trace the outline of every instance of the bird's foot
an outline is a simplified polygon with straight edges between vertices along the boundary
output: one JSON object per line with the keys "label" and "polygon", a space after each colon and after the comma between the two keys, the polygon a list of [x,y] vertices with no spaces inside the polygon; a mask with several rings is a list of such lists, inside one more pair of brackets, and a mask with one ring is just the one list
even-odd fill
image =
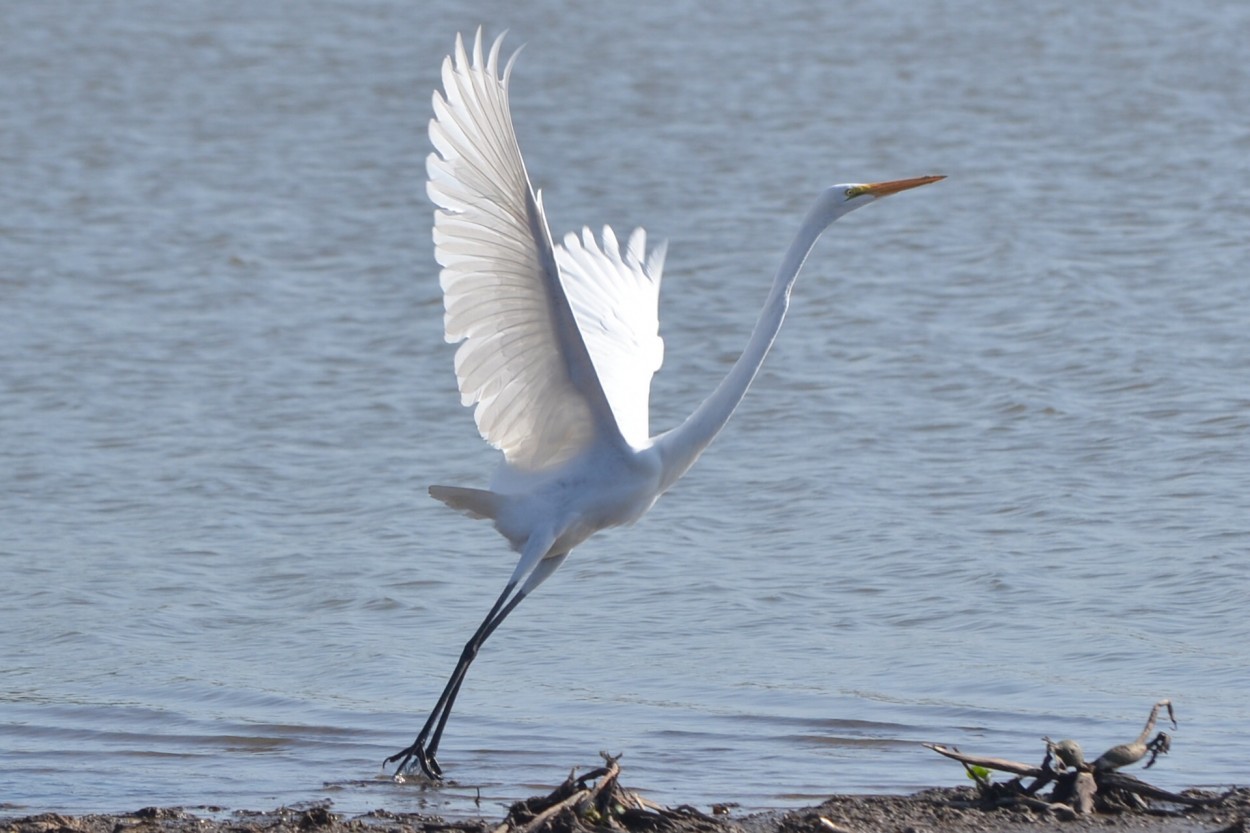
{"label": "bird's foot", "polygon": [[442,771],[432,751],[427,752],[420,737],[409,746],[384,760],[384,766],[398,762],[394,777],[401,781],[404,775],[412,774],[418,770],[429,779],[433,781],[440,781],[442,777]]}

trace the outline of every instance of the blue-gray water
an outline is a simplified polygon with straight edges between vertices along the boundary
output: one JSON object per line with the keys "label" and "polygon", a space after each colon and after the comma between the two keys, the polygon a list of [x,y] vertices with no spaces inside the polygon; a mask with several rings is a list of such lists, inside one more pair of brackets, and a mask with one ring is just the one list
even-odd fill
{"label": "blue-gray water", "polygon": [[[127,809],[156,803],[255,807],[331,798],[338,809],[471,811],[479,787],[485,811],[553,783],[603,750],[624,753],[625,780],[661,801],[785,806],[838,791],[901,791],[964,780],[959,767],[919,747],[922,740],[1037,761],[1041,735],[1078,738],[1091,753],[1134,736],[1156,698],[1173,697],[1180,720],[1173,751],[1149,775],[1164,787],[1250,779],[1250,280],[1250,4],[1216,0],[1022,4],[825,2],[741,5],[664,0],[616,7],[500,2],[17,2],[0,7],[0,801],[5,811]],[[430,93],[454,33],[481,24],[528,44],[513,77],[518,134],[557,233],[585,224],[642,225],[671,244],[660,310],[668,355],[653,392],[655,429],[672,426],[709,391],[744,342],[775,265],[810,198],[827,183],[945,173],[950,179],[847,217],[815,250],[776,348],[728,431],[639,526],[594,538],[495,635],[472,670],[440,755],[456,785],[437,791],[386,780],[379,762],[413,737],[470,632],[513,566],[501,538],[425,497],[427,483],[484,484],[495,461],[456,396],[430,243],[423,168]]]}

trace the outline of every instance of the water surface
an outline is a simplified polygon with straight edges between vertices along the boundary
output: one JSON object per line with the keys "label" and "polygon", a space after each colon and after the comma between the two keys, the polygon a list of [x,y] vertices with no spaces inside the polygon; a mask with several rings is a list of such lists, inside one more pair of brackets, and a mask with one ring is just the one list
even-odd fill
{"label": "water surface", "polygon": [[[0,309],[0,803],[13,812],[125,810],[158,803],[255,807],[332,798],[337,809],[472,811],[479,790],[485,811],[553,784],[603,750],[624,754],[625,780],[661,801],[786,806],[837,792],[900,792],[963,780],[959,768],[918,746],[923,740],[1035,761],[1043,735],[1078,738],[1091,754],[1133,737],[1155,699],[1173,697],[1181,721],[1172,754],[1149,773],[1163,787],[1248,781],[1250,630],[1250,287],[1245,278],[1250,182],[1250,7],[1234,2],[1034,5],[813,3],[778,10],[664,1],[609,14],[550,3],[374,3],[8,3],[0,13]],[[653,388],[653,428],[673,426],[710,390],[743,345],[778,258],[815,192],[827,183],[945,173],[949,180],[846,218],[814,252],[774,352],[727,432],[641,524],[591,540],[493,638],[472,671],[440,754],[454,784],[438,791],[389,781],[378,764],[414,735],[468,636],[512,569],[512,556],[488,526],[470,523],[425,497],[427,483],[484,484],[495,461],[455,394],[423,192],[428,97],[454,33],[482,24],[528,46],[513,76],[518,133],[557,234],[585,223],[646,228],[671,242],[661,306],[667,361]]]}

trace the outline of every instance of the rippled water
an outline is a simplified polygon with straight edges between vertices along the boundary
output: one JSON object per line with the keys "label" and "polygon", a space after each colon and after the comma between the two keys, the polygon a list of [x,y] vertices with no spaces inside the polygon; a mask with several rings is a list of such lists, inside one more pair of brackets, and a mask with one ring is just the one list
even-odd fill
{"label": "rippled water", "polygon": [[[0,808],[119,809],[174,803],[251,807],[330,798],[345,812],[380,806],[462,813],[523,797],[606,751],[625,753],[626,781],[663,801],[781,806],[838,791],[898,791],[962,781],[960,770],[917,745],[932,740],[1008,757],[1038,759],[1041,735],[1079,738],[1091,753],[1134,736],[1155,699],[1173,697],[1181,720],[1172,752],[1149,776],[1164,787],[1250,780],[1250,619],[1250,285],[1245,278],[1250,207],[1250,6],[1235,2],[991,5],[968,2],[737,7],[702,3],[641,3],[609,14],[543,0],[521,13],[504,3],[16,3],[0,12],[0,566]],[[728,431],[641,525],[594,538],[495,635],[470,676],[440,755],[455,783],[437,791],[386,780],[378,763],[412,738],[469,633],[511,570],[512,558],[488,526],[470,523],[424,497],[428,482],[483,485],[495,459],[457,403],[430,246],[423,178],[428,97],[454,32],[483,23],[529,45],[513,77],[519,135],[557,231],[605,221],[671,240],[661,315],[669,352],[653,393],[655,428],[672,426],[708,392],[743,344],[776,262],[812,195],[827,183],[945,172],[949,180],[846,218],[815,251],[776,349]]]}

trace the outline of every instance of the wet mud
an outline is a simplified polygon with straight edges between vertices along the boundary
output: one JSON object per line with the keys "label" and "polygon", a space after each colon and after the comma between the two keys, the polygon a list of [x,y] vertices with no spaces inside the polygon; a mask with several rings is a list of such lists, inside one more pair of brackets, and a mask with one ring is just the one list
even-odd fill
{"label": "wet mud", "polygon": [[[50,812],[17,818],[0,807],[0,833],[448,833],[770,833],[1013,833],[1055,831],[1123,833],[1246,833],[1250,828],[1250,787],[1234,790],[1215,806],[1189,807],[1153,804],[1146,810],[1071,816],[1033,807],[984,808],[973,788],[932,789],[909,796],[836,795],[819,805],[795,811],[735,815],[732,806],[668,808],[635,801],[636,796],[611,784],[613,789],[599,789],[585,778],[580,782],[566,782],[550,794],[514,804],[505,818],[446,820],[437,816],[375,810],[359,816],[340,815],[329,806],[224,813],[220,808],[146,808],[123,814],[69,816]],[[1190,795],[1214,797],[1215,793],[1188,791]]]}

